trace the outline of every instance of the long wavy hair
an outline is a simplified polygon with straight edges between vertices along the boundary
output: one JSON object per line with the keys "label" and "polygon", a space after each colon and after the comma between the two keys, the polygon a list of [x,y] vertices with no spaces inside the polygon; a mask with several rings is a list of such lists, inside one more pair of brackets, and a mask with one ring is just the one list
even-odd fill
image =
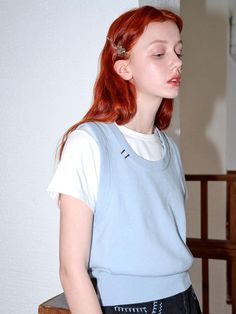
{"label": "long wavy hair", "polygon": [[[136,100],[136,94],[135,85],[119,76],[114,69],[114,63],[118,60],[129,58],[129,52],[142,34],[150,22],[160,22],[171,21],[175,23],[181,33],[183,24],[182,19],[177,15],[171,11],[155,8],[151,6],[144,6],[126,12],[116,19],[111,25],[109,29],[104,47],[101,53],[100,64],[100,69],[94,87],[94,91],[92,104],[90,108],[83,118],[78,122],[70,127],[64,134],[58,147],[59,151],[59,160],[61,159],[62,153],[69,134],[77,128],[80,124],[93,121],[102,122],[115,122],[119,125],[123,125],[130,121],[135,114],[137,109]],[[164,98],[157,112],[155,120],[155,125],[161,130],[168,128],[171,120],[173,108],[173,100]],[[120,51],[119,47],[123,47],[127,53]]]}

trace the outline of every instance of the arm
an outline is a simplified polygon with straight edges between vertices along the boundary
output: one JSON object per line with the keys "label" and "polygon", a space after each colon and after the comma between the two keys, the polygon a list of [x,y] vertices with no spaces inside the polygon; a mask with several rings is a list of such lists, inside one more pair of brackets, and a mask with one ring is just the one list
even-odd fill
{"label": "arm", "polygon": [[93,214],[92,210],[84,203],[78,199],[61,193],[59,203],[61,215],[60,218],[60,279],[72,314],[102,314],[101,308],[94,288],[87,271],[89,256],[91,241]]}

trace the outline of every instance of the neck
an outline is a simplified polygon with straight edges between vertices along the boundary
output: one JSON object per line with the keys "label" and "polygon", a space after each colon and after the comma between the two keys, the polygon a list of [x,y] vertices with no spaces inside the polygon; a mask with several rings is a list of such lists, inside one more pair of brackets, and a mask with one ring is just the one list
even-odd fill
{"label": "neck", "polygon": [[147,103],[145,104],[137,101],[137,111],[135,115],[125,126],[135,131],[146,134],[152,134],[154,131],[155,126],[154,126],[156,114],[160,106],[162,99],[159,100],[161,101],[159,101],[154,104]]}

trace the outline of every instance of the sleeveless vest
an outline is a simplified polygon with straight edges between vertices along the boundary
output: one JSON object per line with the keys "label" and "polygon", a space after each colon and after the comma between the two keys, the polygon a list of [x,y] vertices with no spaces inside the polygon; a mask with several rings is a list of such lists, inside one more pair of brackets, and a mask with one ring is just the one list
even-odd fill
{"label": "sleeveless vest", "polygon": [[175,143],[163,132],[157,131],[164,149],[163,159],[156,161],[150,161],[142,158],[134,152],[117,126],[113,123],[100,123],[90,122],[78,126],[93,136],[100,149],[100,180],[94,217],[89,269],[96,279],[101,302],[104,306],[145,302],[172,296],[187,289],[191,284],[188,271],[192,264],[193,257],[186,245],[185,195],[185,182],[179,152]]}

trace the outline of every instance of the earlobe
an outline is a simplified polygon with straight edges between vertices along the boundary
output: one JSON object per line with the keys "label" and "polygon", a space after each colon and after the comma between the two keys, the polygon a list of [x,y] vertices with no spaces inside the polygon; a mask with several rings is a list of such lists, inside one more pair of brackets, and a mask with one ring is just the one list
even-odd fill
{"label": "earlobe", "polygon": [[132,79],[132,74],[130,70],[128,65],[129,61],[127,60],[117,60],[114,65],[114,68],[115,72],[125,80],[129,80]]}

